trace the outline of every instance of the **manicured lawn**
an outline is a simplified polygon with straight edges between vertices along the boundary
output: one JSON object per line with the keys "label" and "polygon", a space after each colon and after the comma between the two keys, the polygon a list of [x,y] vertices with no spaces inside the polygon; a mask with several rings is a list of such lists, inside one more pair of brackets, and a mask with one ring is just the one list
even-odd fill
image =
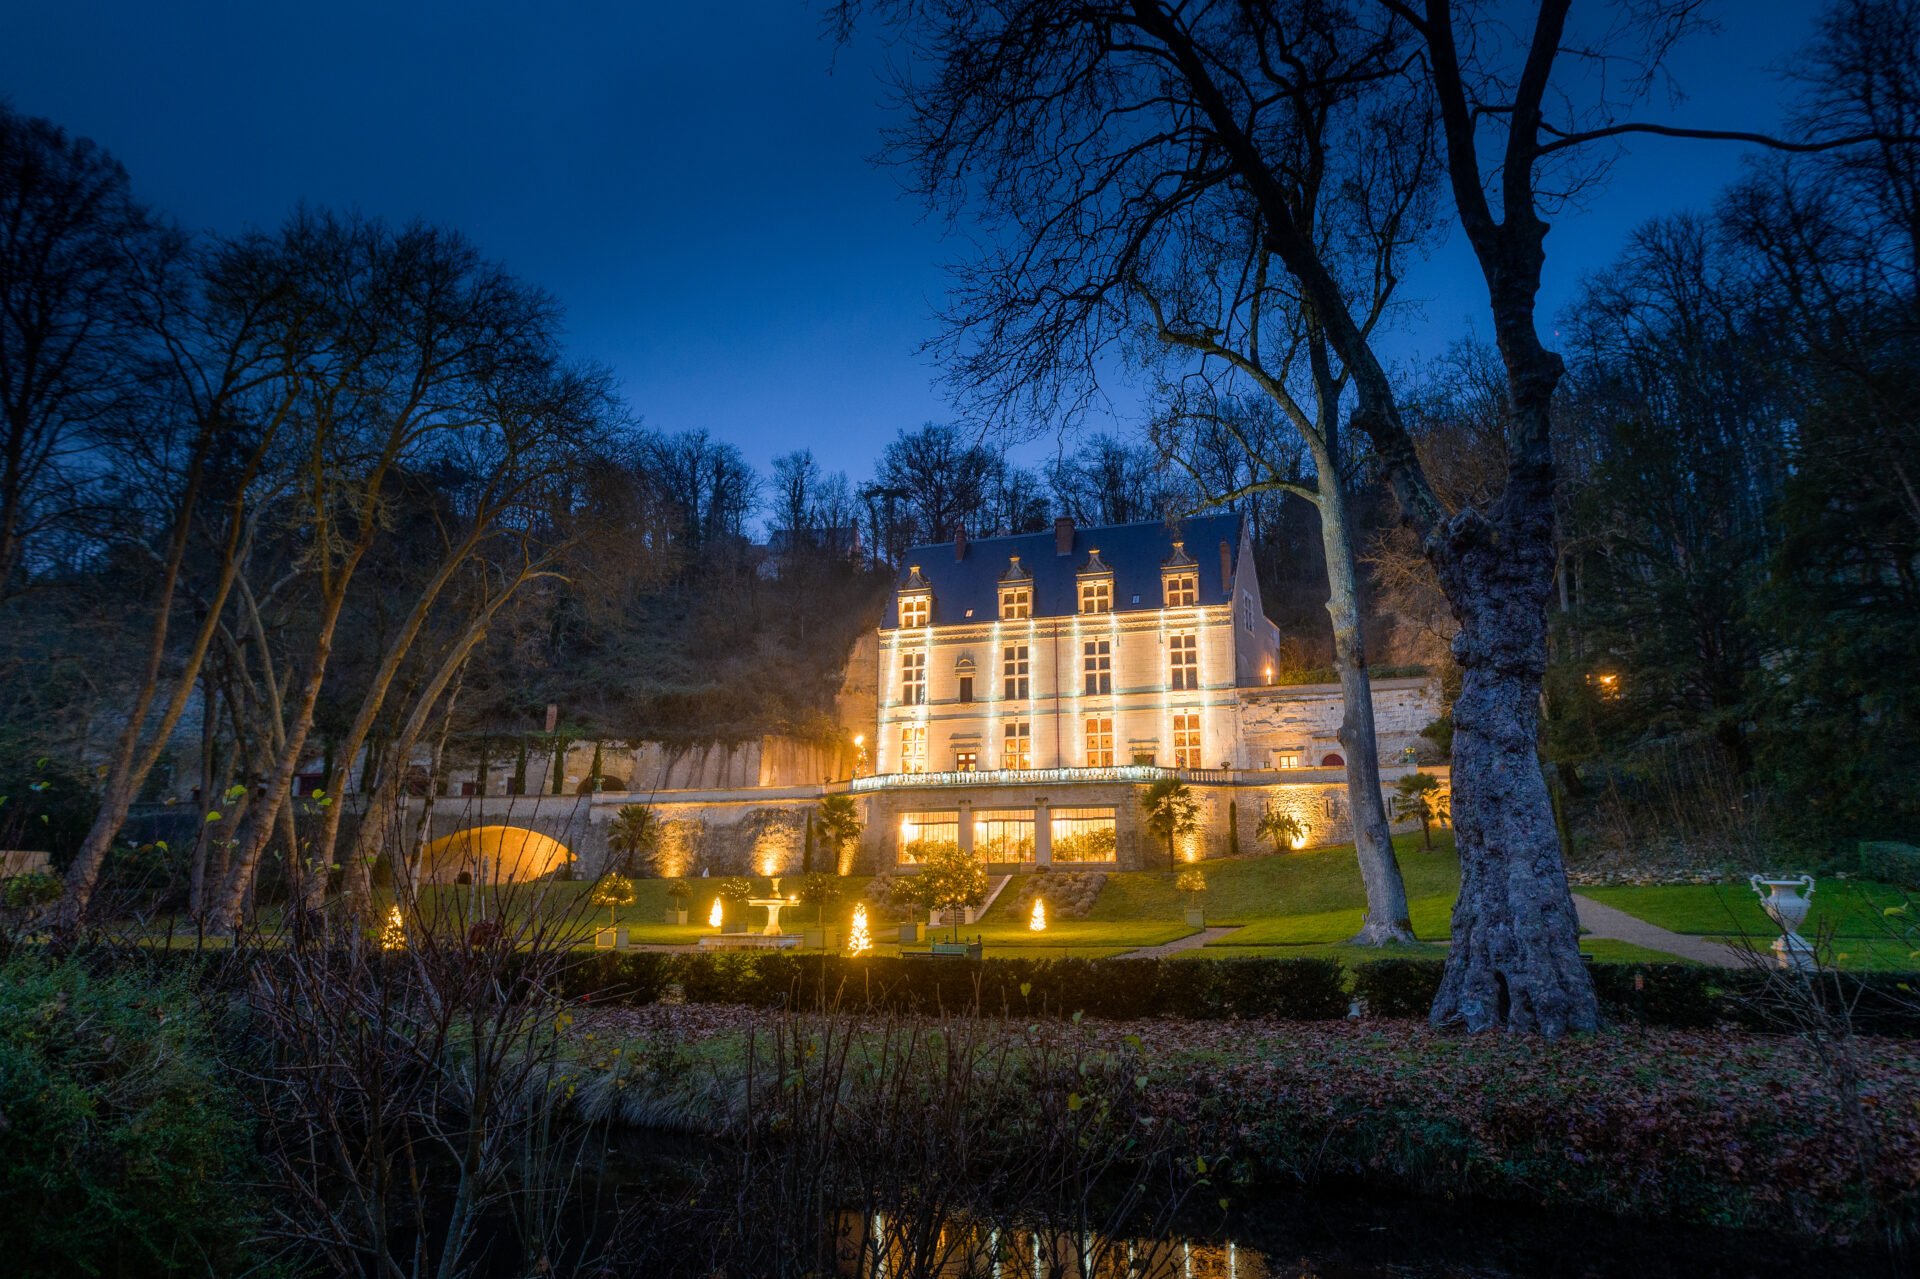
{"label": "manicured lawn", "polygon": [[1334,958],[1349,969],[1370,961],[1398,958],[1445,959],[1446,947],[1436,944],[1395,945],[1382,947],[1366,947],[1332,943],[1234,945],[1229,943],[1217,943],[1177,954],[1176,959],[1227,960],[1258,958]]}
{"label": "manicured lawn", "polygon": [[[1920,969],[1920,945],[1911,945],[1897,938],[1835,936],[1829,949],[1821,955],[1822,962],[1842,971],[1912,971]],[[1771,941],[1749,938],[1744,941],[1771,963]],[[1742,944],[1742,939],[1731,937],[1717,938],[1736,946]]]}
{"label": "manicured lawn", "polygon": [[[1675,932],[1713,936],[1748,935],[1769,944],[1779,931],[1746,883],[1711,885],[1625,886],[1580,887],[1578,893]],[[1903,901],[1899,888],[1864,880],[1818,879],[1803,934],[1811,941],[1822,927],[1830,924],[1836,937],[1885,938],[1898,930],[1882,911]]]}

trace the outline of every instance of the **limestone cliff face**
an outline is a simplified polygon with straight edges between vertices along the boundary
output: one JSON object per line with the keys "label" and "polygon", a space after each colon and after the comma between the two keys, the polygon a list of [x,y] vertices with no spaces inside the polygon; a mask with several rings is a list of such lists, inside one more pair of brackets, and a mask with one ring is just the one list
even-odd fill
{"label": "limestone cliff face", "polygon": [[869,744],[875,742],[878,720],[878,632],[869,629],[863,633],[850,650],[840,690],[836,697],[836,718],[846,739],[862,735]]}
{"label": "limestone cliff face", "polygon": [[[1337,738],[1344,710],[1338,684],[1239,689],[1240,767],[1254,769],[1270,767],[1274,755],[1283,753],[1298,755],[1303,766],[1312,767],[1343,750]],[[1435,682],[1428,679],[1384,679],[1374,681],[1373,690],[1378,754],[1384,763],[1398,763],[1410,745],[1423,760],[1434,752],[1432,744],[1419,733],[1439,715],[1441,709]]]}

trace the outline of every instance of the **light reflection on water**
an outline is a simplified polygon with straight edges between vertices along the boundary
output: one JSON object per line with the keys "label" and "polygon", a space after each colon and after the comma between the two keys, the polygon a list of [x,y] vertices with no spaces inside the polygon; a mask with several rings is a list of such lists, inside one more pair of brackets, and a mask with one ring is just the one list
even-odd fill
{"label": "light reflection on water", "polygon": [[1261,1254],[1242,1249],[1236,1241],[1210,1242],[1171,1238],[1114,1238],[1083,1230],[1010,1226],[988,1223],[946,1224],[924,1239],[880,1212],[865,1216],[849,1213],[840,1218],[837,1273],[850,1279],[1028,1279],[1160,1279],[1268,1279],[1275,1274]]}

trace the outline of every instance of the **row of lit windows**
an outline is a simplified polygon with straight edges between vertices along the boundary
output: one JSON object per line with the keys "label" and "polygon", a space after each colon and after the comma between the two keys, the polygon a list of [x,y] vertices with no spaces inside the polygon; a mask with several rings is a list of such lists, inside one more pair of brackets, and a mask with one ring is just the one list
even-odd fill
{"label": "row of lit windows", "polygon": [[[1108,637],[1083,641],[1083,694],[1089,696],[1111,695],[1113,688],[1113,642]],[[1197,635],[1189,632],[1171,635],[1168,641],[1169,663],[1168,688],[1179,692],[1199,689]],[[1029,644],[1017,643],[1003,646],[1003,699],[1008,700],[1028,700],[1031,696],[1031,652]],[[901,704],[919,705],[927,703],[926,654],[924,650],[909,650],[901,654]],[[958,676],[958,700],[964,704],[973,702],[973,676],[968,673]]]}
{"label": "row of lit windows", "polygon": [[[1079,585],[1078,611],[1083,614],[1109,613],[1113,608],[1113,581],[1109,576],[1084,579]],[[1001,586],[999,594],[999,616],[1001,620],[1026,620],[1032,617],[1032,586],[1024,583]],[[1165,607],[1193,607],[1198,603],[1197,573],[1169,573],[1162,578]],[[899,623],[902,628],[916,628],[930,625],[932,596],[924,593],[902,594],[899,599]]]}
{"label": "row of lit windows", "polygon": [[[1176,768],[1202,768],[1200,713],[1188,712],[1172,716],[1173,763]],[[1000,768],[1010,770],[1032,769],[1032,735],[1029,721],[1012,719],[1002,725]],[[1112,767],[1115,763],[1114,719],[1110,716],[1091,716],[1085,720],[1085,767]],[[927,727],[921,723],[901,726],[901,772],[918,773],[927,771]],[[954,771],[973,772],[979,767],[979,751],[969,748],[955,751]]]}

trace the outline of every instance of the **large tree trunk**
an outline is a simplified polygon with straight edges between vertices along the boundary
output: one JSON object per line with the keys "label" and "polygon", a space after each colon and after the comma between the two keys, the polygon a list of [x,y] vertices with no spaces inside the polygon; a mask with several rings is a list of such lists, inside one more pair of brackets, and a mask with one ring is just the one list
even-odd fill
{"label": "large tree trunk", "polygon": [[1378,945],[1415,942],[1402,875],[1395,856],[1381,788],[1374,713],[1345,497],[1331,462],[1323,463],[1318,506],[1329,585],[1328,611],[1332,622],[1335,664],[1339,674],[1344,708],[1339,739],[1345,751],[1347,783],[1357,860],[1366,894],[1366,914],[1361,931],[1351,940],[1356,944]]}
{"label": "large tree trunk", "polygon": [[176,518],[155,607],[156,611],[139,687],[108,766],[99,809],[69,869],[57,926],[64,930],[76,927],[86,911],[106,856],[144,782],[162,754],[189,701],[236,575],[241,526],[240,499],[233,506],[220,574],[206,605],[207,612],[183,661],[173,692],[142,747],[143,730],[158,690],[176,594],[189,542],[201,484],[202,461],[212,435],[203,431]]}
{"label": "large tree trunk", "polygon": [[355,756],[369,737],[397,673],[431,613],[439,595],[461,565],[465,563],[481,539],[477,528],[454,552],[445,557],[432,579],[423,587],[370,682],[355,717],[338,748],[338,758],[328,773],[326,785],[332,802],[325,807],[313,848],[313,859],[320,871],[310,879],[305,902],[309,908],[318,908],[324,898],[328,872],[332,868],[344,806],[344,796]]}
{"label": "large tree trunk", "polygon": [[[1498,1027],[1553,1036],[1597,1027],[1597,1003],[1578,950],[1578,927],[1537,742],[1541,686],[1547,660],[1547,611],[1555,563],[1551,460],[1514,466],[1506,491],[1486,516],[1469,510],[1447,519],[1428,544],[1462,627],[1452,646],[1463,673],[1462,690],[1454,705],[1453,816],[1462,871],[1446,971],[1431,1014],[1433,1025],[1461,1024],[1473,1032]],[[1546,413],[1544,398],[1530,411]]]}
{"label": "large tree trunk", "polygon": [[313,720],[314,711],[327,670],[334,633],[343,605],[349,572],[343,573],[333,598],[329,600],[321,616],[311,662],[298,703],[286,725],[283,743],[278,744],[278,759],[250,823],[241,835],[232,866],[212,910],[215,928],[229,930],[240,920],[257,863],[272,835],[281,810],[285,805]]}

